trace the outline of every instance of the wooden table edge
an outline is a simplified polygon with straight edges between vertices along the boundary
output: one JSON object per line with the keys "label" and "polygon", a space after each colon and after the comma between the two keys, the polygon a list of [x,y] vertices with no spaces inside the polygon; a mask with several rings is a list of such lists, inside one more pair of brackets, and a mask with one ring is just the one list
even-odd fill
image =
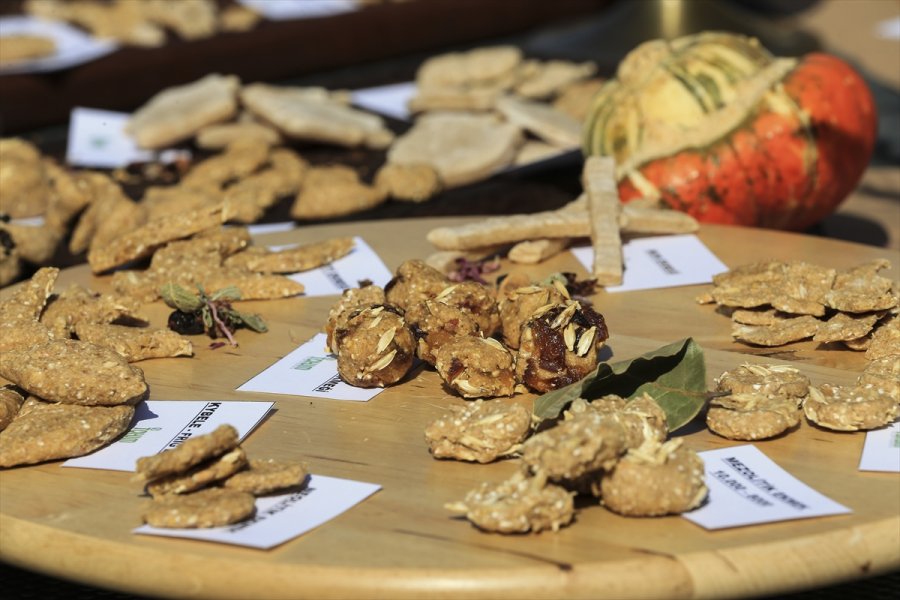
{"label": "wooden table edge", "polygon": [[[133,546],[125,554],[118,543],[55,528],[0,514],[0,557],[4,562],[57,577],[132,593],[166,597],[236,599],[251,597],[279,598],[335,598],[356,597],[394,599],[417,598],[499,598],[519,597],[542,598],[592,598],[601,596],[625,599],[655,597],[680,598],[731,598],[775,594],[887,573],[900,568],[900,515],[828,532],[744,547],[677,554],[657,554],[622,560],[521,568],[512,574],[509,569],[465,570],[461,569],[361,568],[253,562]],[[195,577],[172,579],[165,577],[168,570],[197,573]],[[776,573],[768,568],[775,560],[780,566]],[[69,550],[60,554],[61,545]]]}

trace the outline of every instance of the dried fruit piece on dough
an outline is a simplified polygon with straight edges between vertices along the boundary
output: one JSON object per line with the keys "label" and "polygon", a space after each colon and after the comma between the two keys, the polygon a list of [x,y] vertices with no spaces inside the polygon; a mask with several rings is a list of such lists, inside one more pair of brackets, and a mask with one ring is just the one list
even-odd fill
{"label": "dried fruit piece on dough", "polygon": [[485,338],[475,335],[457,337],[439,347],[434,353],[436,369],[445,383],[464,398],[488,398],[513,395],[516,385],[514,355],[498,341],[492,338]]}
{"label": "dried fruit piece on dough", "polygon": [[392,311],[391,307],[384,305],[361,309],[349,319],[345,327],[336,331],[334,337],[338,352],[338,374],[349,384],[360,387],[384,387],[397,382],[404,377],[411,367],[415,353],[415,340],[403,317]]}

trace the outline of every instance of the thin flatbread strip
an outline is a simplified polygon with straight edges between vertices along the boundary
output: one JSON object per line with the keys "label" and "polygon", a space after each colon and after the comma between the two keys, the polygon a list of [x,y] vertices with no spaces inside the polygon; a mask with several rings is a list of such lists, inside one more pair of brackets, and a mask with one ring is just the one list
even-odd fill
{"label": "thin flatbread strip", "polygon": [[183,356],[191,356],[193,352],[191,341],[172,330],[166,329],[151,329],[103,323],[80,322],[75,324],[75,332],[79,340],[110,348],[124,357],[129,363],[147,359]]}
{"label": "thin flatbread strip", "polygon": [[166,476],[183,472],[209,459],[217,457],[237,447],[239,439],[237,430],[232,425],[223,424],[210,433],[188,439],[172,449],[164,451],[158,454],[139,458],[136,463],[137,478],[144,481],[151,481]]}
{"label": "thin flatbread strip", "polygon": [[225,267],[238,267],[251,271],[262,273],[293,273],[313,269],[332,262],[346,255],[353,249],[354,244],[353,237],[336,238],[278,251],[272,251],[262,248],[251,248],[227,258],[225,262]]}
{"label": "thin flatbread strip", "polygon": [[223,223],[229,219],[227,205],[221,204],[212,207],[208,207],[155,220],[117,238],[107,245],[96,249],[92,248],[88,254],[88,261],[94,273],[101,273],[135,260],[150,255],[167,242],[187,237]]}
{"label": "thin flatbread strip", "polygon": [[812,340],[819,342],[851,341],[862,337],[870,333],[883,314],[877,314],[862,315],[858,317],[842,313],[837,313],[827,321],[821,324]]}
{"label": "thin flatbread strip", "polygon": [[[428,241],[440,250],[466,250],[494,244],[509,243],[542,238],[585,237],[590,235],[590,223],[585,203],[579,198],[558,210],[527,214],[488,218],[477,222],[454,227],[442,227],[431,230],[427,236]],[[618,218],[622,233],[626,234],[635,233],[647,234],[690,233],[696,231],[700,225],[689,215],[674,210],[652,209],[624,204]]]}
{"label": "thin flatbread strip", "polygon": [[822,322],[807,314],[797,318],[785,319],[773,325],[750,326],[750,325],[733,324],[732,331],[732,336],[737,340],[761,346],[778,346],[810,338],[816,334]]}
{"label": "thin flatbread strip", "polygon": [[134,408],[130,406],[84,406],[33,402],[26,414],[20,414],[0,435],[0,467],[8,467],[25,464],[32,464],[53,460],[82,456],[105,446],[126,431],[134,415]]}
{"label": "thin flatbread strip", "polygon": [[143,373],[139,368],[132,366],[120,355],[108,348],[76,340],[52,340],[32,347],[14,349],[0,354],[0,375],[30,393],[48,401],[84,405],[106,405],[135,404],[144,398],[148,389]]}
{"label": "thin flatbread strip", "polygon": [[213,123],[224,121],[234,116],[237,111],[237,91],[241,81],[235,76],[224,76],[217,74],[211,74],[189,84],[168,88],[155,95],[143,106],[136,111],[126,127],[126,131],[132,135],[140,146],[146,148],[162,148],[188,138],[204,127]]}
{"label": "thin flatbread strip", "polygon": [[165,495],[153,500],[144,510],[142,517],[146,523],[154,527],[167,528],[206,528],[223,526],[240,521],[252,515],[255,509],[255,499],[251,494],[219,488],[210,488],[189,494]]}
{"label": "thin flatbread strip", "polygon": [[618,217],[620,207],[615,172],[615,163],[612,158],[593,156],[586,160],[583,172],[583,187],[587,192],[589,213],[591,224],[591,238],[594,254],[592,274],[599,285],[621,285],[623,274],[623,262]]}

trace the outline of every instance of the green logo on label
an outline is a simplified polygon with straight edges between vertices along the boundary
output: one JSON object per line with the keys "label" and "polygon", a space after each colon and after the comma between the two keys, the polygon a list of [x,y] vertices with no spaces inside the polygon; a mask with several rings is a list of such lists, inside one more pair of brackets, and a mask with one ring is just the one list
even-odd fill
{"label": "green logo on label", "polygon": [[119,441],[123,443],[135,443],[145,434],[150,431],[159,431],[163,429],[160,427],[136,427],[125,433],[125,434]]}
{"label": "green logo on label", "polygon": [[291,367],[296,370],[310,370],[320,363],[326,360],[333,360],[333,358],[329,356],[312,356],[304,359],[299,363]]}

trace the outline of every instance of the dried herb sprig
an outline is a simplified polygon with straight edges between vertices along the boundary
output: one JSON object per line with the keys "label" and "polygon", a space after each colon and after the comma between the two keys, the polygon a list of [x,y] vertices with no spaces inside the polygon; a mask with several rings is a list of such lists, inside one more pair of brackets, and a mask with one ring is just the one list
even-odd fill
{"label": "dried herb sprig", "polygon": [[[169,316],[168,328],[183,334],[199,334],[204,332],[212,338],[225,337],[231,346],[238,345],[233,335],[234,331],[243,326],[257,332],[267,332],[267,325],[259,315],[237,311],[232,306],[231,302],[242,298],[239,289],[231,285],[208,295],[200,285],[196,294],[177,284],[169,282],[160,287],[160,294],[167,305],[175,309]],[[214,344],[213,347],[220,347],[222,344]]]}

